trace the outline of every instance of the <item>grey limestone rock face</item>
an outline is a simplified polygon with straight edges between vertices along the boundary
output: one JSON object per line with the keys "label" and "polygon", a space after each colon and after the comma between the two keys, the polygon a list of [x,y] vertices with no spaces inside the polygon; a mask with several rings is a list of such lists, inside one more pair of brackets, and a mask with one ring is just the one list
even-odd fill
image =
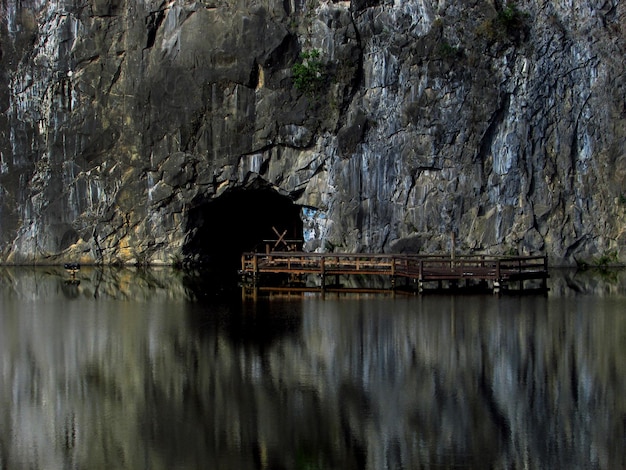
{"label": "grey limestone rock face", "polygon": [[[198,258],[188,247],[198,245],[197,235],[228,229],[229,220],[212,220],[201,208],[233,192],[273,191],[300,208],[306,250],[439,252],[449,250],[452,233],[458,250],[465,253],[548,254],[553,262],[567,264],[601,257],[626,262],[626,6],[618,1],[488,1],[446,2],[431,0],[303,1],[153,0],[8,0],[0,5],[0,263],[55,263],[70,259],[88,263],[172,264]],[[319,55],[315,61],[301,54],[312,51]]]}

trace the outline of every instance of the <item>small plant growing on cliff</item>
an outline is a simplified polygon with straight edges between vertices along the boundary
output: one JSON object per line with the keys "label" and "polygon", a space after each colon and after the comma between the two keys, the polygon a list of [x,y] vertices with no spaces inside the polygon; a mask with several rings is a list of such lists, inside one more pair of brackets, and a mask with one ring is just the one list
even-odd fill
{"label": "small plant growing on cliff", "polygon": [[439,55],[443,58],[453,58],[457,57],[461,55],[461,51],[458,46],[454,46],[444,40],[440,44],[438,49]]}
{"label": "small plant growing on cliff", "polygon": [[479,26],[477,31],[478,35],[482,36],[490,40],[495,41],[509,39],[516,41],[523,40],[527,32],[529,15],[518,8],[515,2],[507,2],[505,6],[498,12],[496,16],[485,21]]}
{"label": "small plant growing on cliff", "polygon": [[609,251],[605,253],[598,257],[599,258],[594,259],[594,263],[598,269],[604,269],[608,268],[612,264],[618,262],[618,255],[616,251]]}
{"label": "small plant growing on cliff", "polygon": [[525,30],[527,26],[528,14],[518,9],[517,4],[510,2],[505,5],[505,7],[498,13],[497,20],[507,32],[510,35],[516,35]]}
{"label": "small plant growing on cliff", "polygon": [[606,271],[610,267],[617,264],[619,260],[617,251],[608,251],[603,253],[599,256],[591,259],[592,260],[581,260],[575,259],[578,268],[582,270],[586,270],[592,267],[601,272]]}
{"label": "small plant growing on cliff", "polygon": [[325,74],[323,62],[321,60],[321,51],[317,49],[312,49],[307,51],[303,51],[300,55],[297,63],[293,65],[292,70],[295,88],[307,94],[312,94],[319,90],[325,79]]}

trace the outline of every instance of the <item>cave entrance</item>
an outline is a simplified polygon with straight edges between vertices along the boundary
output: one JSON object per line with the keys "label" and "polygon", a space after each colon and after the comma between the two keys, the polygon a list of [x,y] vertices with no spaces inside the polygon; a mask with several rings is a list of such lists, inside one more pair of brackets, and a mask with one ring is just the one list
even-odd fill
{"label": "cave entrance", "polygon": [[241,253],[249,251],[264,251],[271,249],[283,251],[287,249],[302,249],[303,225],[300,212],[300,207],[287,197],[270,188],[244,189],[228,190],[222,195],[189,211],[188,233],[192,234],[184,249],[185,258],[197,262],[210,269],[236,271],[241,262]]}

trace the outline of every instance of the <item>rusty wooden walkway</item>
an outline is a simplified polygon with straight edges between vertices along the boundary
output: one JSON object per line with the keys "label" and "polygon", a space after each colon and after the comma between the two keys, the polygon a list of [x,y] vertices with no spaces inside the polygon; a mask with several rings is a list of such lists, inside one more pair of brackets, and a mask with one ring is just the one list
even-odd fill
{"label": "rusty wooden walkway", "polygon": [[240,273],[245,280],[254,284],[261,284],[261,278],[279,274],[287,275],[292,280],[311,275],[318,275],[323,289],[328,278],[334,276],[337,281],[340,276],[360,275],[365,276],[385,276],[390,279],[392,288],[396,287],[399,279],[404,279],[407,287],[411,282],[416,290],[421,292],[434,282],[439,289],[445,285],[456,288],[462,280],[468,288],[472,282],[496,290],[516,285],[523,291],[525,281],[533,281],[538,289],[547,291],[548,265],[546,256],[505,257],[481,256],[423,256],[403,254],[323,253],[289,252],[271,252],[269,253],[243,253]]}

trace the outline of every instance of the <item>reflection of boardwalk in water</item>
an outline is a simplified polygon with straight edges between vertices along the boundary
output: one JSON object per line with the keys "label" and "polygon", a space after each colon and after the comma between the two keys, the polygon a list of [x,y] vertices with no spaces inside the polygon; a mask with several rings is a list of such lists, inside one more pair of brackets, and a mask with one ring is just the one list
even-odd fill
{"label": "reflection of boardwalk in water", "polygon": [[[614,271],[615,277],[584,272],[551,270],[550,296],[366,295],[315,295],[241,302],[238,296],[213,301],[213,283],[206,275],[169,269],[107,268],[81,267],[76,297],[68,298],[62,287],[69,276],[62,267],[0,268],[0,399],[4,405],[0,416],[1,468],[207,468],[207,461],[225,469],[281,468],[323,468],[373,470],[384,468],[565,468],[569,469],[626,468],[623,419],[626,414],[626,364],[624,357],[626,270]],[[190,296],[187,276],[200,276]]]}
{"label": "reflection of boardwalk in water", "polygon": [[[475,256],[423,256],[400,254],[370,254],[283,252],[271,252],[267,253],[243,253],[241,276],[251,284],[262,287],[270,285],[276,287],[275,281],[270,276],[285,275],[289,278],[286,284],[295,284],[310,275],[320,276],[319,289],[339,286],[339,276],[387,277],[390,281],[390,287],[395,288],[399,280],[403,280],[406,287],[421,292],[436,285],[439,290],[445,287],[456,288],[460,287],[498,290],[503,287],[524,290],[526,280],[535,289],[547,292],[548,265],[546,256],[505,257]],[[334,279],[334,284],[326,285],[329,278]]]}

